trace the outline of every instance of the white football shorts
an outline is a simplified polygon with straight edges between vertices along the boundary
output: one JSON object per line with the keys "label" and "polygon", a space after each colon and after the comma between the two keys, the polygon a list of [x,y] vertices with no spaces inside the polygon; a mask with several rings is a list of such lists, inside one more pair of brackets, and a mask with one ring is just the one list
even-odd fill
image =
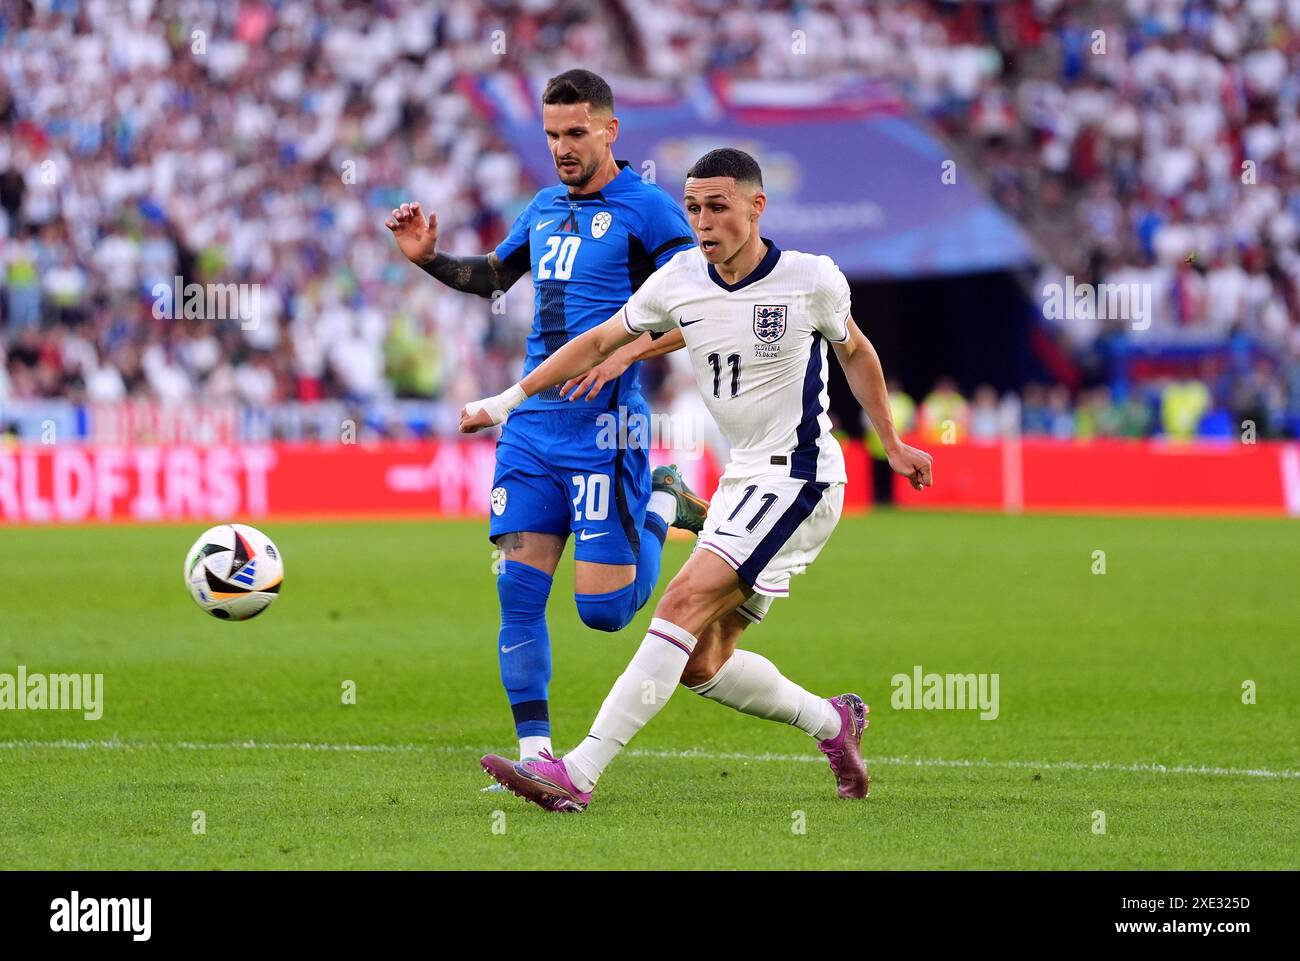
{"label": "white football shorts", "polygon": [[738,610],[755,623],[761,622],[774,598],[788,596],[790,577],[801,573],[816,559],[838,523],[843,509],[844,484],[813,482],[782,475],[723,476],[713,497],[696,548],[708,550],[726,561],[755,592]]}

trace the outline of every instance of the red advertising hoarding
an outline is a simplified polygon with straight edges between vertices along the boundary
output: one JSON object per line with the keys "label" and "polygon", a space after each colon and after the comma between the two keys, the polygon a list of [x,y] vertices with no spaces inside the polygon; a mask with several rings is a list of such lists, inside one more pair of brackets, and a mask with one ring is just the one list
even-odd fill
{"label": "red advertising hoarding", "polygon": [[[39,445],[0,449],[0,524],[34,524],[368,517],[486,517],[494,460],[494,442],[476,439],[444,442],[388,442],[372,445],[320,444],[275,444],[143,446]],[[1082,443],[1041,440],[944,445],[915,441],[934,454],[936,486],[917,494],[901,476],[894,476],[894,502],[905,508],[1080,512],[1300,514],[1300,445],[1288,443],[1216,444],[1109,441]],[[870,464],[862,444],[846,443],[846,513],[866,510],[870,502]],[[693,488],[712,494],[720,468],[709,453],[695,460],[670,451],[653,451],[652,464],[678,462]]]}
{"label": "red advertising hoarding", "polygon": [[935,486],[922,492],[913,491],[904,478],[895,476],[894,501],[906,508],[1009,510],[1013,511],[1175,513],[1300,515],[1300,444],[1279,442],[1241,443],[1101,440],[1082,442],[1036,439],[943,445],[915,439],[911,441],[934,454]]}
{"label": "red advertising hoarding", "polygon": [[[147,446],[37,445],[0,449],[0,523],[15,524],[134,522],[284,518],[377,517],[486,517],[496,449],[492,440],[475,440],[443,442],[393,442],[371,445],[321,444],[274,444]],[[689,484],[712,492],[718,475],[715,461],[707,455],[699,460],[678,459]],[[658,465],[675,458],[672,451],[654,451],[651,460]]]}

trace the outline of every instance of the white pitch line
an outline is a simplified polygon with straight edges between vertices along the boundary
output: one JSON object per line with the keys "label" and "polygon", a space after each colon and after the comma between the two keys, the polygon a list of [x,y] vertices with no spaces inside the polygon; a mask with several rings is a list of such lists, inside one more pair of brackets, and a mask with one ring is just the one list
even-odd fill
{"label": "white pitch line", "polygon": [[[866,757],[870,765],[932,767],[1049,770],[1106,771],[1129,773],[1194,774],[1213,776],[1300,779],[1300,770],[1272,770],[1260,768],[1231,768],[1200,765],[1167,765],[1147,763],[1131,763],[1059,761],[1028,761],[1016,760],[998,761],[962,759],[899,757]],[[740,753],[709,753],[697,751],[644,751],[632,750],[627,753],[632,756],[671,758],[695,758],[713,760],[820,762],[824,759],[817,755],[748,754]]]}
{"label": "white pitch line", "polygon": [[[162,742],[64,739],[51,741],[23,740],[0,741],[0,750],[120,750],[126,752],[142,750],[190,750],[195,751],[250,750],[354,753],[423,753],[482,754],[493,748],[479,746],[434,746],[414,744],[367,744],[300,742],[266,742],[251,740],[220,742]],[[1300,779],[1300,770],[1226,767],[1180,764],[1048,761],[924,758],[905,756],[895,757],[879,756],[866,758],[871,765],[958,768],[1007,769],[1045,771],[1052,770],[1287,779]],[[674,751],[633,749],[625,753],[632,757],[720,761],[821,763],[825,760],[818,754],[799,754],[712,752],[695,749]]]}
{"label": "white pitch line", "polygon": [[424,745],[402,744],[366,744],[295,742],[262,742],[251,740],[205,743],[201,742],[156,742],[111,740],[85,740],[65,739],[50,741],[0,741],[0,750],[38,749],[97,750],[120,750],[126,752],[142,750],[181,750],[204,751],[231,750],[268,750],[314,752],[371,753],[426,753],[431,749]]}

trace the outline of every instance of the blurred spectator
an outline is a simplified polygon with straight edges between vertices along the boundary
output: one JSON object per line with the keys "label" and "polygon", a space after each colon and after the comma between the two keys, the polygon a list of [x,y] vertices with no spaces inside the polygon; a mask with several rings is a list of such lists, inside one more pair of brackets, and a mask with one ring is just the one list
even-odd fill
{"label": "blurred spectator", "polygon": [[391,326],[385,346],[386,372],[393,384],[398,398],[430,399],[437,395],[441,388],[440,354],[435,333],[428,329],[421,330],[411,317],[403,315],[396,318]]}
{"label": "blurred spectator", "polygon": [[963,397],[957,392],[955,382],[950,378],[941,378],[930,393],[924,398],[920,406],[919,427],[926,438],[943,443],[950,443],[967,439],[969,431],[969,407]]}
{"label": "blurred spectator", "polygon": [[1088,392],[1081,401],[1076,416],[1076,436],[1081,439],[1117,437],[1122,435],[1122,412],[1112,401],[1111,392],[1108,386],[1101,385]]}
{"label": "blurred spectator", "polygon": [[1071,405],[1069,389],[1062,385],[1053,385],[1049,392],[1047,401],[1049,433],[1054,439],[1072,439],[1075,435],[1076,422]]}
{"label": "blurred spectator", "polygon": [[[916,427],[916,405],[911,396],[904,391],[897,380],[887,379],[886,384],[892,418],[896,432],[901,436],[909,435]],[[875,459],[885,459],[885,453],[883,444],[875,427],[868,419],[868,428],[866,437],[869,451]]]}
{"label": "blurred spectator", "polygon": [[1120,432],[1122,437],[1135,439],[1148,436],[1151,432],[1154,420],[1151,404],[1137,391],[1129,391],[1124,397],[1120,410]]}
{"label": "blurred spectator", "polygon": [[1021,415],[1021,432],[1027,436],[1046,436],[1052,434],[1052,412],[1047,401],[1047,391],[1041,384],[1031,383],[1025,387]]}
{"label": "blurred spectator", "polygon": [[1002,412],[996,391],[990,385],[981,385],[976,390],[971,408],[970,419],[970,435],[972,439],[981,440],[994,439],[1002,435]]}
{"label": "blurred spectator", "polygon": [[1164,434],[1173,439],[1187,439],[1195,436],[1202,417],[1209,411],[1211,403],[1210,394],[1204,383],[1198,380],[1185,380],[1168,383],[1161,392],[1161,424]]}

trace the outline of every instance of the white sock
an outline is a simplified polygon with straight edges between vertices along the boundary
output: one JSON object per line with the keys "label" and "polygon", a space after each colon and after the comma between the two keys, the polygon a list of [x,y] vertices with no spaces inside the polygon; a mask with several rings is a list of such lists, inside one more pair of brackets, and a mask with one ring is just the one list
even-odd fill
{"label": "white sock", "polygon": [[697,639],[688,632],[664,619],[654,618],[638,650],[607,696],[586,739],[563,759],[569,775],[580,790],[590,791],[605,768],[636,733],[647,724],[667,701],[679,683],[682,672]]}
{"label": "white sock", "polygon": [[669,527],[676,518],[677,502],[673,494],[666,491],[653,491],[650,497],[648,510],[660,516]]}
{"label": "white sock", "polygon": [[782,722],[794,726],[820,741],[838,736],[841,725],[840,715],[827,700],[809,692],[785,678],[771,661],[756,653],[736,649],[731,657],[708,682],[691,688],[693,692],[753,716]]}
{"label": "white sock", "polygon": [[539,757],[542,750],[553,754],[551,741],[548,736],[526,736],[519,739],[519,758]]}

